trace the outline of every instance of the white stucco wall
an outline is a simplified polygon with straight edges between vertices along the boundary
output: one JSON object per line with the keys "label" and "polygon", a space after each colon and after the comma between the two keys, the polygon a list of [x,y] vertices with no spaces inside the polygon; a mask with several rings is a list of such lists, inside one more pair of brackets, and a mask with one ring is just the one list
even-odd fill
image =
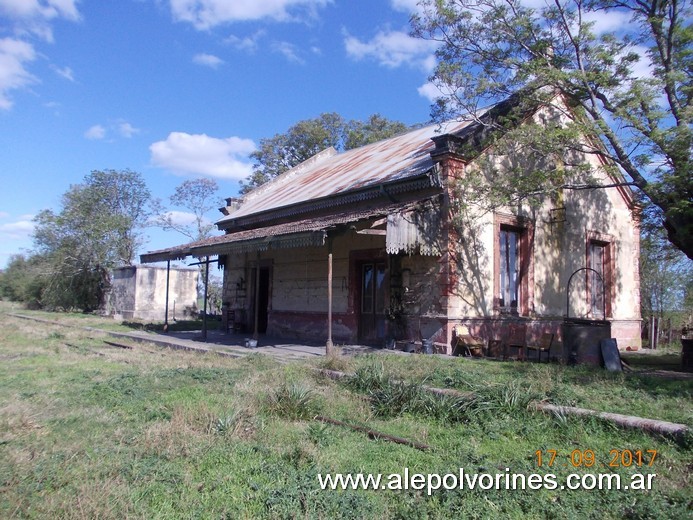
{"label": "white stucco wall", "polygon": [[[165,316],[166,286],[167,271],[165,267],[145,266],[140,265],[115,269],[112,278],[112,286],[108,300],[107,312],[118,319],[136,319],[148,321],[164,321]],[[175,318],[189,317],[191,312],[197,310],[197,289],[198,271],[193,269],[171,268],[169,282],[169,320],[173,318],[175,305]]]}
{"label": "white stucco wall", "polygon": [[[525,202],[514,208],[500,208],[498,213],[510,216],[521,216],[533,223],[534,241],[531,248],[533,281],[531,285],[528,317],[561,320],[565,317],[567,309],[567,283],[572,273],[581,268],[588,267],[587,249],[590,238],[609,242],[612,259],[611,265],[610,318],[621,346],[640,344],[639,330],[640,310],[639,281],[639,228],[629,200],[618,188],[587,190],[565,189],[554,201],[547,198],[537,207],[531,207]],[[480,208],[462,233],[461,242],[458,246],[460,254],[460,278],[457,292],[449,300],[449,315],[451,319],[490,318],[498,315],[493,309],[494,295],[494,244],[498,239],[498,227],[492,212],[484,213]],[[571,317],[593,318],[588,300],[586,274],[582,272],[574,277],[569,297]],[[592,167],[591,178],[587,178],[583,172],[575,172],[569,183],[613,184],[614,180],[607,175],[596,157],[586,156]],[[503,156],[491,156],[494,165],[499,168],[511,161]],[[474,171],[478,166],[474,163],[465,166],[465,172]],[[496,176],[488,182],[502,182],[502,177]]]}

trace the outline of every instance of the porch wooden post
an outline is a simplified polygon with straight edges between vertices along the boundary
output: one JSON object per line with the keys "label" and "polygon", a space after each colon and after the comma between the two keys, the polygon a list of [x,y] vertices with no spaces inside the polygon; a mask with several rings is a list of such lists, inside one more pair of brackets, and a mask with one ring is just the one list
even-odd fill
{"label": "porch wooden post", "polygon": [[209,268],[209,256],[206,256],[205,265],[205,272],[204,291],[203,312],[202,335],[202,339],[205,340],[207,339],[207,308],[208,290]]}
{"label": "porch wooden post", "polygon": [[259,302],[260,280],[260,250],[257,251],[256,274],[255,284],[254,323],[254,328],[253,339],[258,340],[259,338]]}
{"label": "porch wooden post", "polygon": [[169,296],[170,272],[170,258],[167,262],[166,285],[165,308],[165,314],[164,329],[163,327],[164,333],[168,332],[169,325],[168,320]]}
{"label": "porch wooden post", "polygon": [[326,343],[326,355],[330,355],[332,351],[333,347],[332,336],[332,289],[333,267],[333,262],[332,264],[333,256],[331,252],[328,255],[328,316],[327,321],[328,331],[328,335]]}

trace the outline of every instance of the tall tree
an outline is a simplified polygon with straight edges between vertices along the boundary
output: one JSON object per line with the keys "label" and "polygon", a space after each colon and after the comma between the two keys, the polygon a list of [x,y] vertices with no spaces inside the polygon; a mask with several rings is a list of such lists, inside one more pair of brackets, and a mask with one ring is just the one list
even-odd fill
{"label": "tall tree", "polygon": [[693,285],[693,263],[667,241],[666,234],[662,228],[646,216],[641,235],[640,273],[641,313],[643,317],[653,316],[661,318],[670,318],[674,315],[684,313],[690,313],[693,308],[689,295],[689,291]]}
{"label": "tall tree", "polygon": [[[686,0],[549,0],[536,10],[521,0],[422,0],[420,13],[412,18],[413,34],[440,42],[437,67],[431,79],[440,89],[442,96],[433,107],[434,119],[442,120],[468,114],[472,117],[481,107],[521,91],[526,105],[550,102],[559,93],[571,109],[568,124],[560,128],[525,131],[525,145],[556,151],[576,150],[583,154],[600,155],[619,167],[614,173],[624,172],[642,197],[656,206],[670,241],[693,259],[693,174],[691,160],[693,139],[691,98],[693,94],[693,32],[690,3]],[[540,175],[549,186],[563,187],[565,171],[555,168]],[[490,119],[481,122],[502,126],[498,120]],[[612,21],[612,31],[601,30]],[[577,136],[594,136],[586,141]]]}
{"label": "tall tree", "polygon": [[[173,209],[166,209],[158,199],[153,204],[154,224],[166,230],[176,231],[194,241],[201,240],[210,236],[214,225],[207,217],[208,212],[223,205],[218,195],[219,186],[215,180],[203,178],[190,180],[186,180],[176,187],[174,193],[168,198],[172,208],[177,208],[183,212]],[[214,295],[209,301],[213,312],[220,308],[221,289],[222,283],[218,277],[210,276],[209,280],[208,291]],[[206,265],[199,264],[198,295],[203,295],[205,291],[204,285]]]}
{"label": "tall tree", "polygon": [[222,202],[217,195],[219,188],[217,182],[211,179],[200,178],[192,180],[186,180],[176,187],[174,192],[169,198],[172,208],[178,208],[184,212],[164,208],[160,201],[155,201],[153,210],[155,224],[166,230],[175,230],[194,241],[203,239],[209,236],[214,225],[206,216],[210,211],[221,206]]}
{"label": "tall tree", "polygon": [[390,120],[378,114],[372,114],[366,121],[352,120],[346,124],[344,142],[344,149],[349,150],[377,142],[402,133],[407,130],[407,126],[400,122]]}
{"label": "tall tree", "polygon": [[286,133],[278,134],[271,138],[261,139],[259,149],[250,155],[255,162],[252,174],[241,183],[241,193],[246,193],[324,150],[332,146],[339,151],[351,149],[384,139],[405,131],[407,127],[402,123],[389,120],[377,114],[370,116],[368,120],[363,122],[357,120],[347,121],[337,113],[324,113],[316,118],[301,121],[292,126]]}
{"label": "tall tree", "polygon": [[22,302],[29,308],[40,308],[42,305],[42,295],[45,283],[44,275],[45,269],[41,258],[37,256],[27,256],[23,254],[11,255],[6,268],[0,272],[0,297],[9,299],[11,301]]}
{"label": "tall tree", "polygon": [[78,308],[92,311],[100,306],[110,283],[110,269],[120,265],[131,265],[141,239],[140,229],[146,224],[148,216],[147,204],[150,194],[140,174],[129,170],[91,171],[82,184],[74,185],[62,196],[62,207],[59,212],[45,210],[39,213],[35,219],[34,241],[38,255],[42,257],[46,266],[47,287],[44,296],[45,303],[51,307]]}

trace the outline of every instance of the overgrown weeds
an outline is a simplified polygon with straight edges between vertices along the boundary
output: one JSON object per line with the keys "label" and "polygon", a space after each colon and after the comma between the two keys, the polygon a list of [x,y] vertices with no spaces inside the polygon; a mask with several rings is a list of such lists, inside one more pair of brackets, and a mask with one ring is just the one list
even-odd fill
{"label": "overgrown weeds", "polygon": [[470,391],[462,395],[441,395],[427,390],[422,383],[400,381],[387,374],[382,363],[361,366],[348,381],[349,387],[367,395],[374,415],[385,418],[409,414],[433,418],[446,422],[461,422],[484,415],[517,413],[525,411],[531,401],[543,397],[538,393],[529,385],[514,379],[507,383],[486,385],[467,385]]}
{"label": "overgrown weeds", "polygon": [[[131,350],[107,348],[90,334],[11,319],[0,308],[0,327],[6,333],[0,345],[0,430],[1,518],[380,518],[384,520],[399,518],[682,518],[690,516],[690,469],[693,459],[690,444],[682,445],[638,431],[620,429],[595,419],[561,418],[523,411],[527,399],[548,397],[559,405],[580,399],[583,406],[611,408],[613,402],[646,418],[653,409],[681,423],[691,414],[691,381],[615,377],[586,369],[577,370],[547,365],[474,361],[428,356],[376,356],[347,358],[359,376],[342,383],[316,377],[300,363],[281,365],[259,354],[238,360],[149,347]],[[563,464],[574,450],[592,450],[600,464],[609,465],[611,449],[658,450],[654,466],[608,468],[626,481],[634,471],[656,474],[651,491],[549,490],[437,490],[430,496],[421,490],[320,492],[317,474],[338,473],[402,474],[404,467],[421,474],[457,472],[458,467],[470,472],[556,473],[559,483],[570,473],[595,472],[595,468],[538,465],[536,451],[556,450]],[[424,442],[434,448],[427,451],[373,439],[349,429],[308,420],[316,413],[395,436]],[[452,389],[471,393],[457,396],[431,394],[423,385],[442,386],[449,376]],[[89,349],[88,356],[65,342]],[[66,337],[46,339],[55,330]]]}
{"label": "overgrown weeds", "polygon": [[330,428],[328,425],[320,423],[312,423],[308,426],[307,433],[308,437],[312,443],[318,446],[323,447],[328,445],[330,440]]}
{"label": "overgrown weeds", "polygon": [[242,427],[245,416],[245,412],[242,410],[231,410],[228,414],[218,417],[210,423],[209,430],[215,434],[228,436],[237,434]]}
{"label": "overgrown weeds", "polygon": [[343,355],[340,347],[334,347],[332,351],[326,356],[321,359],[318,364],[320,368],[342,372],[348,370],[350,364],[348,358]]}
{"label": "overgrown weeds", "polygon": [[268,395],[266,402],[268,411],[272,414],[282,418],[294,420],[305,419],[311,418],[317,414],[319,410],[315,396],[312,390],[303,384],[293,382],[281,384]]}
{"label": "overgrown weeds", "polygon": [[355,372],[353,376],[348,379],[348,385],[354,390],[362,392],[373,392],[383,389],[391,384],[391,377],[385,373],[384,365],[380,362],[359,367]]}

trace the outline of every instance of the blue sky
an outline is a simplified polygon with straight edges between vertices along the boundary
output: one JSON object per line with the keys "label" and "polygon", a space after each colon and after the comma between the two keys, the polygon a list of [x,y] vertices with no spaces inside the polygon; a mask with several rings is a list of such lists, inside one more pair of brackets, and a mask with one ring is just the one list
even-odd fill
{"label": "blue sky", "polygon": [[[349,119],[363,119],[374,113],[409,124],[428,121],[433,88],[426,82],[434,64],[432,43],[408,37],[409,19],[417,0],[47,0],[0,0],[0,173],[3,188],[0,194],[0,268],[11,255],[31,248],[32,217],[43,209],[59,209],[61,195],[93,170],[129,168],[142,174],[154,196],[165,200],[184,179],[206,176],[218,180],[221,197],[233,196],[250,169],[248,155],[262,138],[286,131],[294,122],[334,111]],[[185,242],[185,236],[149,228],[143,252]]]}

